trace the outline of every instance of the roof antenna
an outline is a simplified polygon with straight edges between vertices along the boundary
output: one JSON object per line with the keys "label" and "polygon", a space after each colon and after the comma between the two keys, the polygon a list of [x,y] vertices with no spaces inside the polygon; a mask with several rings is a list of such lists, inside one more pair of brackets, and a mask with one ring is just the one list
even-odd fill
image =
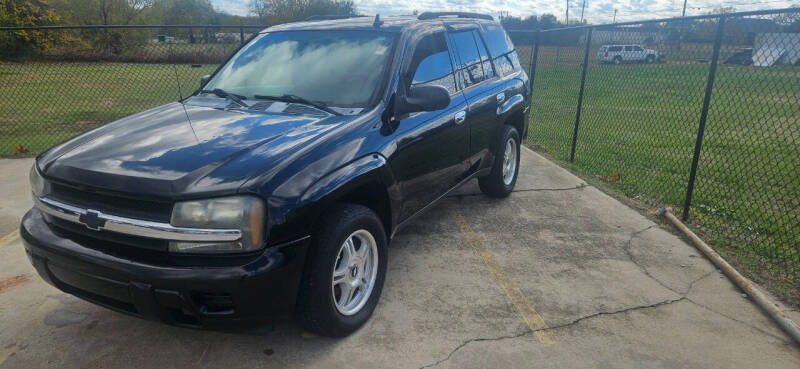
{"label": "roof antenna", "polygon": [[383,24],[383,21],[380,20],[380,15],[378,14],[377,13],[373,23],[373,27],[378,28]]}

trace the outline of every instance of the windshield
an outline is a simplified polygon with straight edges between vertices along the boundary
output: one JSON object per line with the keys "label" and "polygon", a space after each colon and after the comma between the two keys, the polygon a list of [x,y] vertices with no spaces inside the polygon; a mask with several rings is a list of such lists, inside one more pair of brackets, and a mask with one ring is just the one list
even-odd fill
{"label": "windshield", "polygon": [[295,95],[307,100],[333,107],[354,108],[365,108],[369,106],[383,78],[393,39],[393,34],[376,31],[290,31],[269,33],[259,36],[245,46],[221,68],[211,81],[204,86],[204,90],[221,89],[229,93],[243,96],[248,99],[269,96]]}

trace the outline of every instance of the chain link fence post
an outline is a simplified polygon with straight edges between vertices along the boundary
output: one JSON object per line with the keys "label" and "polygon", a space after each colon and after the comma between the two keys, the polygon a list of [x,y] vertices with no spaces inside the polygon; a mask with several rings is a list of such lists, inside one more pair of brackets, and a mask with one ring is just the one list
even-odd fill
{"label": "chain link fence post", "polygon": [[530,72],[529,91],[529,98],[532,103],[533,93],[533,86],[535,79],[536,66],[538,57],[539,49],[539,43],[540,31],[536,30],[534,37],[534,44],[531,53],[532,53],[531,58]]}
{"label": "chain link fence post", "polygon": [[710,104],[720,51],[724,30],[726,16],[724,14],[719,17],[713,49],[712,57],[708,75],[705,93],[701,112],[694,151],[683,209],[682,220],[685,221],[688,219],[695,182],[697,169],[702,146],[705,128]]}
{"label": "chain link fence post", "polygon": [[588,60],[590,48],[593,28],[591,27],[587,29],[586,42],[584,53],[580,85],[577,104],[576,115],[573,133],[570,156],[569,161],[573,163],[575,154],[582,106],[586,76],[588,67]]}

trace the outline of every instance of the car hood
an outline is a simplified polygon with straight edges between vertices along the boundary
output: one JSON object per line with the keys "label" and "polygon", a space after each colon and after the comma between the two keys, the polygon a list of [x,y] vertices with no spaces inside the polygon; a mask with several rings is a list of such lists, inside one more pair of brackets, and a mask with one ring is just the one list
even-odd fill
{"label": "car hood", "polygon": [[[113,122],[68,141],[52,149],[39,158],[39,166],[46,177],[75,184],[142,195],[146,194],[165,197],[215,192],[234,192],[249,179],[276,164],[297,148],[319,139],[322,135],[353,117],[343,116],[286,114],[224,109],[184,104],[176,102],[145,111]],[[260,156],[253,160],[234,160],[259,147]],[[268,151],[264,149],[264,145],[271,146]]]}

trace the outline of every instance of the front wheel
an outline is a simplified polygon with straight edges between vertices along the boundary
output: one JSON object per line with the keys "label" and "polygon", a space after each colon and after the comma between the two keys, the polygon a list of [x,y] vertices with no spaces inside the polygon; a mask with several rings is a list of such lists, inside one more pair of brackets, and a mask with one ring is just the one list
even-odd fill
{"label": "front wheel", "polygon": [[498,148],[490,174],[479,179],[479,186],[482,192],[488,196],[492,197],[503,198],[509,196],[513,190],[517,179],[520,154],[520,137],[515,127],[506,125],[501,136],[501,140],[498,143]]}
{"label": "front wheel", "polygon": [[646,63],[649,64],[653,64],[655,61],[655,56],[653,55],[648,55],[646,58]]}
{"label": "front wheel", "polygon": [[309,331],[325,336],[342,337],[348,335],[364,325],[374,311],[381,294],[386,272],[388,242],[381,221],[374,212],[364,206],[351,204],[340,204],[324,215],[317,232],[314,236],[305,267],[297,302],[296,312],[300,324]]}

